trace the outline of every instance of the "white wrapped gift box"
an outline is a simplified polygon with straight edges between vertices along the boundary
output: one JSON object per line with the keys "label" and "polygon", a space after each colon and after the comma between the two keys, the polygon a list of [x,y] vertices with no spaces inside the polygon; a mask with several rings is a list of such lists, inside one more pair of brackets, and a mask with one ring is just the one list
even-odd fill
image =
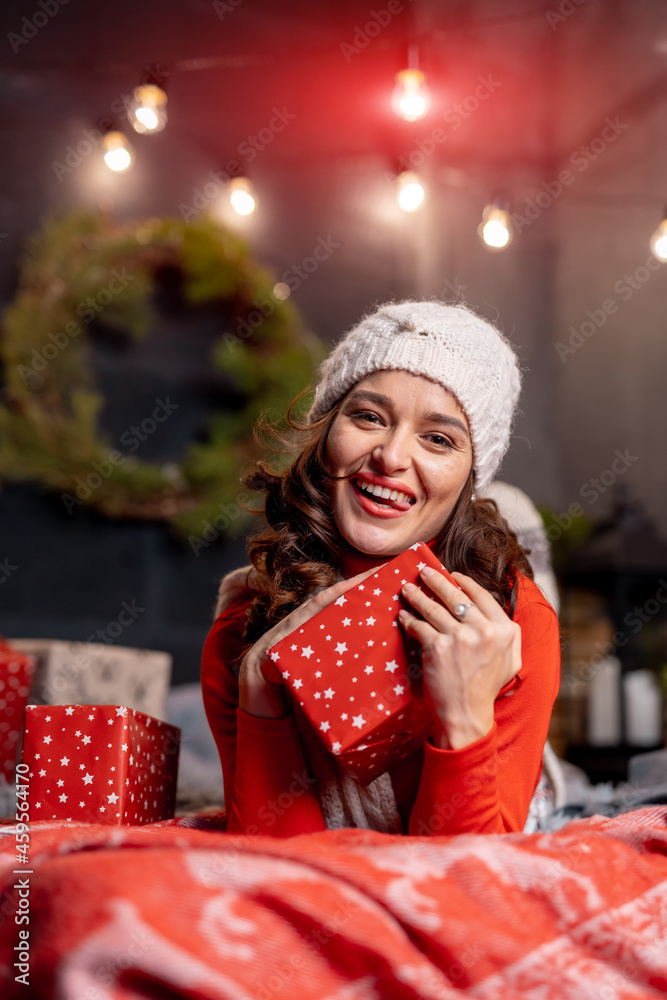
{"label": "white wrapped gift box", "polygon": [[166,701],[170,685],[172,658],[167,652],[95,643],[47,639],[13,638],[8,642],[16,649],[36,657],[36,667],[29,702],[51,705],[95,705],[122,704],[160,720],[166,720]]}

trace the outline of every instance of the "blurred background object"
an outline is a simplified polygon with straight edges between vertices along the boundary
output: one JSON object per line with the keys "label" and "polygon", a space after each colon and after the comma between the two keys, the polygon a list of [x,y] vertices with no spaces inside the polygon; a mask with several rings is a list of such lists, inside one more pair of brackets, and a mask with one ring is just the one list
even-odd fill
{"label": "blurred background object", "polygon": [[[564,594],[561,621],[564,637],[562,699],[569,703],[565,714],[569,724],[567,755],[599,781],[622,780],[627,776],[628,760],[643,749],[655,750],[665,745],[663,694],[667,660],[667,541],[661,536],[639,502],[631,499],[625,486],[615,486],[615,504],[609,517],[595,525],[586,541],[574,546],[558,566]],[[583,725],[584,703],[587,725]]]}
{"label": "blurred background object", "polygon": [[494,480],[485,491],[485,496],[495,501],[500,512],[516,535],[521,545],[528,550],[535,581],[558,615],[560,600],[556,578],[553,569],[549,542],[547,537],[544,523],[536,506],[525,493],[516,487],[499,480]]}

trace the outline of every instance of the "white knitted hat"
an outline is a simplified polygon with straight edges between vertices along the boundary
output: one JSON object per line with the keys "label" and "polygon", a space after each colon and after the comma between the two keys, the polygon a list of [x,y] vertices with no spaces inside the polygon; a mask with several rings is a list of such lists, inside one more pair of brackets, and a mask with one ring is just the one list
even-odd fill
{"label": "white knitted hat", "polygon": [[508,340],[492,325],[462,305],[448,305],[436,301],[385,303],[348,332],[321,366],[314,402],[308,414],[310,422],[321,418],[354,385],[373,372],[381,370],[403,370],[430,378],[453,393],[467,416],[472,438],[475,490],[481,494],[492,479],[508,447],[513,417],[521,386],[521,372],[517,358]]}

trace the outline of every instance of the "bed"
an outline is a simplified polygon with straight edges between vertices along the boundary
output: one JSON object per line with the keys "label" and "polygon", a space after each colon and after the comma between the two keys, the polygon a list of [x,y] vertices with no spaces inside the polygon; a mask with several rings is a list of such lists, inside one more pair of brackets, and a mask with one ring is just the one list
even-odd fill
{"label": "bed", "polygon": [[[35,824],[30,831],[30,866],[18,864],[12,828],[6,826],[0,842],[0,977],[3,1000],[26,996],[40,1000],[117,1000],[121,998],[172,998],[366,1000],[469,997],[481,998],[649,998],[667,991],[667,806],[654,806],[614,817],[595,817],[569,822],[559,832],[434,838],[397,837],[360,830],[330,831],[287,839],[241,837],[224,833],[224,813],[186,817],[142,827],[78,826],[62,822]],[[28,958],[28,979],[17,983],[16,959]],[[30,923],[15,922],[26,911]]]}

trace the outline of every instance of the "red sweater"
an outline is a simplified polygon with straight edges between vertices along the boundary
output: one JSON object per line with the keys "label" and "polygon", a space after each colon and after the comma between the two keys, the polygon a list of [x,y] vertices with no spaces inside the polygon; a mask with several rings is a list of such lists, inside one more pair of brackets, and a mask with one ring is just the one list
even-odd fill
{"label": "red sweater", "polygon": [[[537,586],[521,574],[514,620],[522,629],[522,665],[519,683],[510,694],[496,699],[494,726],[485,737],[461,749],[440,750],[427,741],[421,749],[389,769],[403,828],[411,835],[441,835],[467,832],[494,833],[522,830],[541,771],[542,754],[560,678],[560,648],[557,616]],[[202,663],[202,681],[205,711],[221,757],[229,832],[288,836],[327,829],[291,713],[277,720],[251,716],[238,707],[238,682],[232,666],[244,646],[242,637],[246,611],[254,595],[244,592],[216,619],[204,644]]]}

